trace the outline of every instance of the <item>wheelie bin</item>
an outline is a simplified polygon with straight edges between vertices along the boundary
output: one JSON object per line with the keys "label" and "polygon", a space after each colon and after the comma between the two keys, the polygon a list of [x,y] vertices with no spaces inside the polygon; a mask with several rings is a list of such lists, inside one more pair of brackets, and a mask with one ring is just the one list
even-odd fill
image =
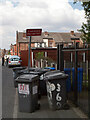
{"label": "wheelie bin", "polygon": [[68,77],[68,75],[63,72],[57,71],[54,72],[50,74],[50,72],[45,74],[44,79],[46,81],[47,91],[48,100],[50,109],[55,110],[63,109],[66,105],[67,104],[66,89],[66,80]]}
{"label": "wheelie bin", "polygon": [[39,81],[39,96],[47,95],[46,82],[44,80],[44,74],[50,71],[49,69],[45,69],[41,68],[41,69],[36,70],[38,69],[34,70],[37,71],[40,78]]}
{"label": "wheelie bin", "polygon": [[67,92],[70,92],[71,90],[71,69],[69,68],[64,68],[65,75],[66,74],[68,74],[68,77],[66,81],[66,88]]}
{"label": "wheelie bin", "polygon": [[26,69],[26,67],[14,67],[13,70],[13,78],[16,79],[17,77],[17,72],[20,70]]}
{"label": "wheelie bin", "polygon": [[38,75],[28,74],[22,74],[24,75],[20,75],[16,80],[16,81],[18,84],[18,99],[19,111],[22,112],[30,112],[31,113],[38,109],[39,106],[38,101],[38,85],[39,79]]}
{"label": "wheelie bin", "polygon": [[50,71],[54,71],[55,69],[55,67],[46,67],[43,69],[49,69]]}
{"label": "wheelie bin", "polygon": [[15,80],[18,76],[18,72],[21,70],[23,70],[27,68],[25,67],[14,67],[13,69],[13,73],[14,85],[15,89],[17,86],[17,85],[15,81]]}
{"label": "wheelie bin", "polygon": [[[46,84],[47,83],[43,80],[44,74],[45,73],[51,70],[41,69],[43,68],[34,68],[32,72],[32,68],[28,69],[30,70],[27,69],[21,70],[17,72],[17,76],[19,76],[23,74],[32,74],[40,76],[39,77],[39,97],[40,99],[42,95],[47,95]],[[17,83],[15,81],[15,87],[17,87]]]}
{"label": "wheelie bin", "polygon": [[[80,92],[82,91],[82,87],[83,75],[83,68],[78,68],[77,83],[77,87],[79,93]],[[73,78],[72,82],[73,86],[73,90],[74,90],[75,78],[75,69],[73,67],[72,72],[72,78]]]}

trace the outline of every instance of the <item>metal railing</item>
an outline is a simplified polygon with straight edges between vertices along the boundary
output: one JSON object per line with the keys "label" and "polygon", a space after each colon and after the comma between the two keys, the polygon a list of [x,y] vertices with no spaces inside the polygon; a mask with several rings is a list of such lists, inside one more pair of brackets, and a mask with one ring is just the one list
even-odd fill
{"label": "metal railing", "polygon": [[[57,58],[57,63],[58,69],[63,70],[67,68],[67,69],[69,68],[70,69],[69,80],[70,80],[68,88],[69,86],[70,88],[69,87],[67,93],[68,95],[68,99],[73,101],[75,104],[75,105],[80,107],[84,112],[88,114],[89,118],[90,112],[90,99],[89,95],[90,89],[90,69],[89,71],[90,65],[90,59],[89,61],[90,54],[89,56],[90,52],[90,48],[88,44],[88,48],[79,48],[77,42],[74,48],[65,48],[64,49],[63,44],[58,45],[57,47],[57,51],[58,57],[57,55],[58,60]],[[85,53],[84,57],[83,54],[80,54],[80,52],[84,52]],[[73,57],[71,59],[71,53],[73,53]],[[67,53],[68,51],[68,55]]]}

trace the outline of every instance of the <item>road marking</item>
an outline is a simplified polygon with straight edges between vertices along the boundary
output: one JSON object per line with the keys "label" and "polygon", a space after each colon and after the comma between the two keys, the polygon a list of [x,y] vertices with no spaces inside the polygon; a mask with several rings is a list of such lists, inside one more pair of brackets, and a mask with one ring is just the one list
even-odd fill
{"label": "road marking", "polygon": [[17,89],[16,87],[16,91],[15,98],[14,107],[13,118],[17,118],[18,107],[17,103],[18,101],[17,97],[18,99],[17,94]]}

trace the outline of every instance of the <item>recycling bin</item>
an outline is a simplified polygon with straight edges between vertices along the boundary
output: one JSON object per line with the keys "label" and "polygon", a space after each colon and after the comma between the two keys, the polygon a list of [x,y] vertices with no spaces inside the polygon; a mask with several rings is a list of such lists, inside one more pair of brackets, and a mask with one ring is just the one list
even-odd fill
{"label": "recycling bin", "polygon": [[65,75],[66,74],[68,74],[68,77],[66,81],[66,88],[67,92],[70,92],[71,90],[71,69],[69,68],[64,68]]}
{"label": "recycling bin", "polygon": [[15,80],[18,76],[18,72],[21,70],[23,70],[27,68],[25,67],[14,67],[13,69],[13,73],[14,85],[15,89],[17,86],[17,85],[15,81]]}
{"label": "recycling bin", "polygon": [[39,80],[39,95],[40,97],[46,95],[47,95],[46,82],[44,80],[44,74],[50,71],[49,69],[45,69],[41,68],[42,69],[36,70],[39,74],[40,79]]}
{"label": "recycling bin", "polygon": [[[32,74],[40,76],[39,77],[39,88],[38,86],[39,92],[39,97],[40,99],[42,95],[47,95],[46,84],[47,83],[43,80],[44,74],[45,73],[51,70],[47,69],[39,68],[29,68],[29,70],[27,69],[25,69],[17,71],[17,77],[24,74]],[[14,85],[16,87],[18,87],[18,85],[15,80]]]}
{"label": "recycling bin", "polygon": [[21,75],[26,74],[30,74],[31,71],[34,72],[34,69],[28,69],[30,70],[26,69],[21,69],[23,70],[18,70],[16,73],[16,78],[14,79],[14,87],[17,88],[18,87],[18,83],[17,85],[16,80],[15,79],[20,76]]}
{"label": "recycling bin", "polygon": [[44,78],[44,74],[49,71],[51,71],[46,69],[40,68],[36,68],[34,72],[30,71],[30,74],[35,74],[39,76],[39,95],[38,93],[40,99],[42,97],[40,96],[47,95],[46,83],[43,78]]}
{"label": "recycling bin", "polygon": [[43,69],[49,69],[50,71],[54,71],[55,69],[55,67],[46,67]]}
{"label": "recycling bin", "polygon": [[22,74],[24,75],[20,75],[16,80],[16,81],[18,84],[18,99],[19,111],[22,112],[27,112],[31,113],[38,109],[39,104],[38,103],[38,83],[39,79],[38,75],[28,74]]}
{"label": "recycling bin", "polygon": [[55,110],[63,109],[66,104],[67,100],[66,93],[66,80],[68,77],[68,75],[63,72],[57,71],[56,70],[54,74],[54,72],[50,74],[51,73],[46,73],[44,77],[45,82],[46,80],[47,92],[48,100],[50,109]]}
{"label": "recycling bin", "polygon": [[25,67],[14,67],[13,70],[13,77],[14,79],[17,78],[17,71],[22,70],[27,68]]}
{"label": "recycling bin", "polygon": [[[83,75],[83,68],[78,68],[77,83],[77,87],[79,93],[80,92],[82,91],[82,87]],[[72,80],[73,78],[72,82],[73,86],[73,90],[74,90],[74,86],[75,82],[74,83],[75,79],[75,69],[73,67],[72,72]]]}

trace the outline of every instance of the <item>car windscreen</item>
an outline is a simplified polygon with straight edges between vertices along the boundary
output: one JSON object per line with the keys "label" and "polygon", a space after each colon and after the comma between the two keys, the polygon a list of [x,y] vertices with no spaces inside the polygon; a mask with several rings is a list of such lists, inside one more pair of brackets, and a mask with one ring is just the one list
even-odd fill
{"label": "car windscreen", "polygon": [[19,58],[10,58],[10,61],[19,61]]}

